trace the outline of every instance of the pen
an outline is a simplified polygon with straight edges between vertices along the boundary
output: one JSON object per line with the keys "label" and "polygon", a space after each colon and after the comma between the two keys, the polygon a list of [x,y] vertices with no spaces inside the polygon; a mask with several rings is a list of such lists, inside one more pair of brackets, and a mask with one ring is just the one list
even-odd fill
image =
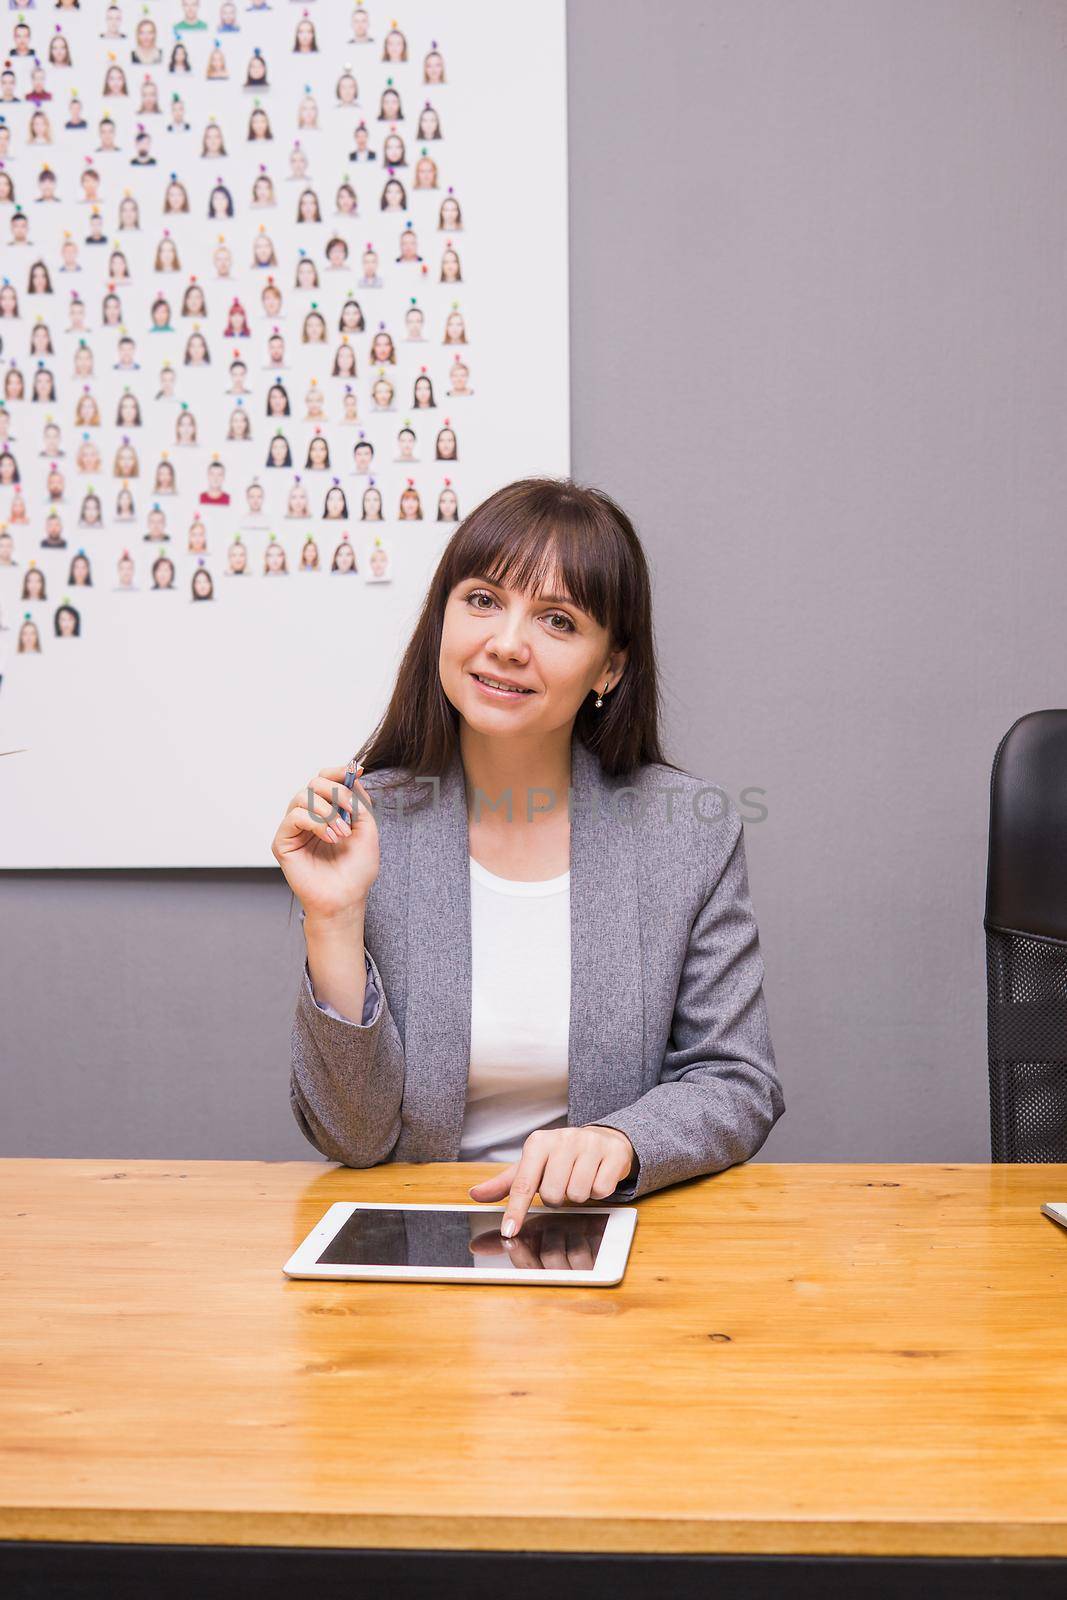
{"label": "pen", "polygon": [[[361,769],[360,752],[356,752],[347,765],[343,781],[346,788],[353,792],[358,774]],[[350,824],[354,823],[355,807],[353,804],[353,812]]]}

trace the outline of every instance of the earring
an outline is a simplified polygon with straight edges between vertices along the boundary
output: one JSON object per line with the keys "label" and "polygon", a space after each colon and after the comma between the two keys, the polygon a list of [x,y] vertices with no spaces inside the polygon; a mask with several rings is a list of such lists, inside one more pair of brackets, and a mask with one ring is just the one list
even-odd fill
{"label": "earring", "polygon": [[601,694],[597,696],[595,703],[596,708],[600,708],[604,702],[602,696],[607,693],[610,683],[610,679],[605,684],[604,689]]}

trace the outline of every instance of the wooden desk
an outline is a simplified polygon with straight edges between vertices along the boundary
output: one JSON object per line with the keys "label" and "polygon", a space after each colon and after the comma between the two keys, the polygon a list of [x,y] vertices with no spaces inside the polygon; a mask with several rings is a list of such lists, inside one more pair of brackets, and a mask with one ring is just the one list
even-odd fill
{"label": "wooden desk", "polygon": [[[146,1558],[131,1547],[184,1546],[232,1561],[242,1547],[391,1559],[390,1600],[397,1600],[420,1552],[610,1553],[712,1557],[737,1580],[721,1594],[817,1594],[826,1556],[836,1556],[836,1593],[861,1593],[865,1573],[912,1573],[899,1592],[917,1594],[913,1563],[869,1558],[933,1557],[921,1593],[1040,1594],[1046,1577],[1063,1593],[1067,1552],[1067,1232],[1039,1213],[1042,1200],[1067,1198],[1067,1166],[749,1165],[644,1197],[623,1284],[602,1289],[294,1281],[281,1264],[330,1203],[346,1198],[466,1202],[468,1185],[495,1168],[465,1163],[352,1170],[313,1162],[0,1160],[0,1577],[99,1554]],[[660,1562],[610,1563],[612,1594],[707,1592],[707,1566],[680,1561],[642,1590],[626,1586]],[[1009,1565],[1030,1587],[999,1590],[958,1558],[1056,1558]],[[434,1595],[453,1593],[443,1557],[433,1566]],[[470,1566],[453,1592],[474,1595]],[[764,1572],[769,1586],[744,1587],[743,1576]],[[206,1577],[184,1592],[214,1593]]]}

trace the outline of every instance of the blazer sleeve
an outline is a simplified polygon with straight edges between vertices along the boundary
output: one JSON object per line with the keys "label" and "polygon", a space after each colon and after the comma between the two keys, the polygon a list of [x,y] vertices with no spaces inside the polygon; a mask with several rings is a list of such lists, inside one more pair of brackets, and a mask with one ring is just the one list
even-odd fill
{"label": "blazer sleeve", "polygon": [[690,1177],[713,1173],[746,1160],[758,1151],[785,1107],[771,1042],[763,986],[764,970],[749,892],[742,820],[731,812],[733,839],[723,868],[711,885],[693,924],[679,982],[669,1040],[658,1083],[630,1105],[596,1122],[625,1132],[634,1148],[638,1164],[636,1177],[615,1189],[609,1199],[625,1201]]}
{"label": "blazer sleeve", "polygon": [[311,1144],[329,1159],[354,1167],[369,1167],[389,1160],[400,1136],[405,1069],[403,1046],[389,1008],[381,976],[370,952],[363,947],[367,980],[363,1014],[358,1025],[315,998],[306,957],[291,1030],[290,1104],[298,1126]]}

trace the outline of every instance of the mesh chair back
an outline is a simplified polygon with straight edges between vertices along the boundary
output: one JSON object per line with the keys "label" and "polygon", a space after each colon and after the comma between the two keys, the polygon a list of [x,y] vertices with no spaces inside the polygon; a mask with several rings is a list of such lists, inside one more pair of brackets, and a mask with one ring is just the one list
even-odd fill
{"label": "mesh chair back", "polygon": [[1000,741],[992,767],[985,925],[987,966],[988,1050],[992,1160],[996,1162],[1067,1162],[1067,710],[1045,710],[1021,716]]}

